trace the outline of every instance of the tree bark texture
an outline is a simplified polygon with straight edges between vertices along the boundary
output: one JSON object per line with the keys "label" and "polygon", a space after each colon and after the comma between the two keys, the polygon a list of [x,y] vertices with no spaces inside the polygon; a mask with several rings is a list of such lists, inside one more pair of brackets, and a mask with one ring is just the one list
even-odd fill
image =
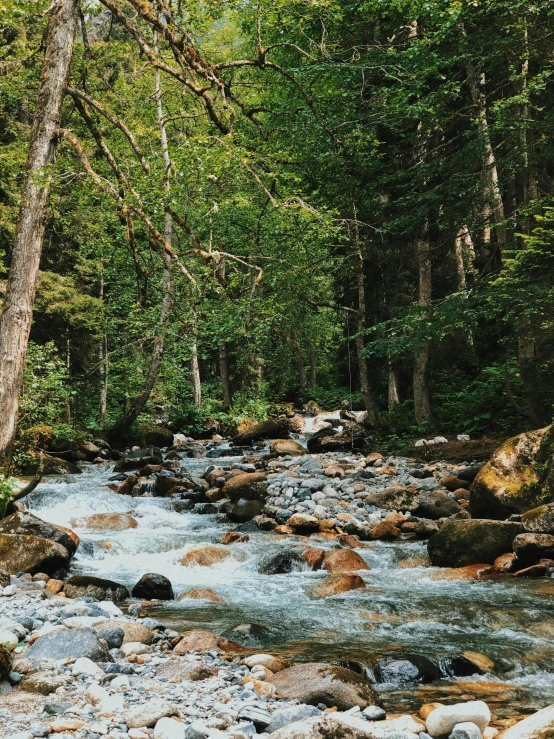
{"label": "tree bark texture", "polygon": [[[432,417],[428,383],[428,367],[430,352],[429,344],[425,343],[416,353],[414,360],[413,383],[414,409],[416,421],[419,425],[431,421]],[[427,239],[418,239],[416,243],[419,275],[419,305],[428,307],[431,303],[432,277],[430,245]]]}
{"label": "tree bark texture", "polygon": [[0,321],[0,464],[5,464],[9,459],[14,440],[25,361],[28,345],[45,224],[46,206],[50,184],[50,170],[55,160],[62,106],[69,73],[78,18],[78,0],[59,0],[52,9],[45,40],[45,52],[30,139],[26,168],[6,296]]}
{"label": "tree bark texture", "polygon": [[222,384],[223,402],[223,406],[224,410],[228,410],[231,406],[232,402],[232,395],[229,376],[228,355],[226,342],[222,342],[219,347],[219,362],[220,376]]}

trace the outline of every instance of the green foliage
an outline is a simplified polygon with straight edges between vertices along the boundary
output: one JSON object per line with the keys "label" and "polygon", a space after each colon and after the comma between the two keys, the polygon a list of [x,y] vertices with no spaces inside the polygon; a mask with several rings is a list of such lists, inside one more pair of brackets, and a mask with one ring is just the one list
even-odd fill
{"label": "green foliage", "polygon": [[0,519],[6,515],[7,508],[13,496],[14,490],[15,479],[4,475],[0,475]]}

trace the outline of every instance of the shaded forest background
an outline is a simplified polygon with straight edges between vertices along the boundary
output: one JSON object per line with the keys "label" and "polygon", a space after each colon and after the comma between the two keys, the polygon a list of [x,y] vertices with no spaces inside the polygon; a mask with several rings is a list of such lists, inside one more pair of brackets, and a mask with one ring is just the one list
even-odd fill
{"label": "shaded forest background", "polygon": [[[218,422],[225,431],[247,420],[262,420],[287,405],[312,401],[330,409],[344,404],[368,411],[368,423],[388,441],[428,433],[505,434],[550,423],[554,398],[554,79],[554,9],[548,0],[459,2],[394,0],[159,3],[107,0],[82,5],[55,166],[43,175],[51,179],[46,230],[20,413],[16,457],[53,439],[105,433],[163,421],[177,431],[195,433]],[[48,17],[48,2],[10,1],[0,9],[0,290],[6,284]]]}

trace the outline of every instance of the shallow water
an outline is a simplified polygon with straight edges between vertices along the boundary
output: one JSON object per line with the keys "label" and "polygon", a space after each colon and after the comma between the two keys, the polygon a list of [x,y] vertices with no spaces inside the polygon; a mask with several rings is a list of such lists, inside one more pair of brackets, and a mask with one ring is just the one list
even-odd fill
{"label": "shallow water", "polygon": [[[311,591],[327,574],[309,571],[270,576],[257,573],[260,560],[284,547],[303,550],[307,542],[296,537],[285,538],[265,533],[251,534],[249,542],[228,546],[233,557],[209,568],[180,566],[179,560],[191,547],[216,542],[232,525],[217,521],[217,517],[174,512],[171,501],[158,498],[134,498],[116,495],[106,487],[112,465],[90,467],[83,475],[46,481],[27,499],[33,513],[46,520],[74,528],[82,539],[71,570],[114,580],[131,587],[146,572],[162,573],[171,580],[176,594],[195,587],[211,588],[225,599],[225,604],[194,600],[175,601],[148,611],[178,630],[204,628],[242,641],[240,634],[231,632],[236,625],[252,623],[265,627],[252,646],[303,659],[358,661],[370,678],[375,657],[427,656],[441,669],[444,679],[429,685],[378,685],[388,709],[417,708],[422,701],[456,694],[487,699],[499,714],[535,708],[554,702],[554,581],[545,579],[474,582],[433,580],[434,568],[422,567],[400,569],[395,566],[403,559],[426,555],[425,543],[375,543],[358,551],[372,569],[361,573],[368,588],[322,600],[314,597]],[[467,650],[483,653],[495,662],[495,676],[451,680],[450,659]],[[79,519],[100,512],[130,512],[138,522],[138,528],[119,532],[89,532],[73,523]],[[189,472],[202,470],[210,459],[183,460]],[[329,548],[332,543],[311,538],[308,545]],[[230,464],[239,458],[218,458],[218,464]]]}

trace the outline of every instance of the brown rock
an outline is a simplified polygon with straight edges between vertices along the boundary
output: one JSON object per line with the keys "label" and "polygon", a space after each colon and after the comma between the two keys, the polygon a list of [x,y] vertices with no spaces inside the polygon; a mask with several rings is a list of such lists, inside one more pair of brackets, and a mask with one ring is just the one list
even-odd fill
{"label": "brown rock", "polygon": [[348,669],[325,663],[307,663],[294,665],[273,675],[267,680],[277,688],[278,695],[289,700],[296,699],[303,703],[314,705],[323,703],[329,707],[335,706],[342,711],[357,706],[361,708],[375,704],[378,700],[377,696],[369,683],[356,673]]}
{"label": "brown rock", "polygon": [[487,674],[493,672],[494,668],[494,662],[489,658],[483,654],[471,651],[464,651],[461,656],[471,664],[476,667],[479,672],[483,674]]}
{"label": "brown rock", "polygon": [[399,561],[396,566],[397,569],[405,569],[421,567],[428,567],[430,563],[428,558],[422,557],[411,557]]}
{"label": "brown rock", "polygon": [[246,650],[240,645],[208,631],[200,630],[186,631],[181,634],[182,638],[174,649],[174,653],[180,654],[184,654],[191,651],[206,652],[215,649],[219,649],[224,652],[242,652]]}
{"label": "brown rock", "polygon": [[327,518],[329,519],[324,519],[319,521],[319,531],[322,532],[333,530],[335,528],[335,524],[333,519],[331,518]]}
{"label": "brown rock", "polygon": [[210,488],[206,493],[206,497],[209,502],[218,502],[224,498],[224,494],[220,488]]}
{"label": "brown rock", "polygon": [[302,455],[307,453],[307,449],[300,444],[290,439],[276,439],[271,444],[269,453],[281,455],[290,455],[295,456]]}
{"label": "brown rock", "polygon": [[99,631],[105,628],[113,628],[115,627],[123,629],[124,633],[123,643],[128,643],[137,642],[148,645],[152,644],[153,638],[153,632],[146,626],[137,622],[130,622],[122,620],[115,620],[113,621],[106,621],[95,625],[94,630]]}
{"label": "brown rock", "polygon": [[361,570],[369,570],[369,567],[358,553],[352,550],[344,549],[331,550],[326,552],[324,560],[325,568],[332,574],[346,574],[350,572]]}
{"label": "brown rock", "polygon": [[470,491],[466,489],[457,489],[453,491],[454,498],[455,497],[459,502],[461,501],[468,502],[470,499]]}
{"label": "brown rock", "polygon": [[68,551],[70,555],[74,554],[79,544],[79,537],[72,531],[64,527],[47,522],[26,511],[20,511],[0,520],[0,533],[11,534],[25,535],[42,538],[56,543],[62,546]]}
{"label": "brown rock", "polygon": [[263,696],[270,698],[274,698],[276,694],[276,690],[275,686],[270,683],[266,681],[261,681],[256,679],[249,675],[243,676],[242,680],[244,685],[251,684],[253,689],[258,695]]}
{"label": "brown rock", "polygon": [[358,589],[362,589],[366,588],[365,583],[361,577],[357,575],[336,575],[326,579],[314,589],[314,595],[318,597],[328,597]]}
{"label": "brown rock", "polygon": [[401,532],[404,533],[416,533],[417,522],[411,521],[407,521],[403,523],[402,523],[400,527]]}
{"label": "brown rock", "polygon": [[234,502],[238,501],[239,499],[254,500],[265,502],[267,495],[267,490],[266,473],[242,473],[229,479],[225,484],[223,488],[224,495]]}
{"label": "brown rock", "polygon": [[385,515],[384,522],[390,523],[397,527],[399,527],[408,520],[407,516],[403,514],[395,512],[390,512]]}
{"label": "brown rock", "polygon": [[225,599],[216,593],[212,590],[207,588],[197,588],[185,591],[178,596],[177,600],[191,599],[208,600],[214,602],[225,602]]}
{"label": "brown rock", "polygon": [[336,540],[341,546],[353,549],[360,548],[367,548],[367,546],[359,540],[357,536],[342,533],[336,536]]}
{"label": "brown rock", "polygon": [[100,530],[119,531],[136,528],[138,524],[135,518],[129,514],[125,513],[97,513],[85,518],[73,521],[72,525],[90,530]]}
{"label": "brown rock", "polygon": [[470,483],[464,480],[458,478],[454,476],[447,476],[440,479],[440,483],[448,490],[452,492],[459,489],[469,489]]}
{"label": "brown rock", "polygon": [[238,532],[230,531],[232,532],[228,532],[221,537],[220,540],[223,544],[228,545],[234,543],[241,543],[249,541],[249,536],[246,534],[242,534]]}
{"label": "brown rock", "polygon": [[340,467],[336,466],[328,466],[324,471],[325,476],[330,477],[338,477],[343,478],[346,472]]}
{"label": "brown rock", "polygon": [[178,682],[187,680],[198,681],[211,678],[217,675],[218,669],[207,665],[187,662],[182,659],[171,659],[156,667],[156,676],[166,678],[172,682]]}
{"label": "brown rock", "polygon": [[18,572],[25,572],[33,574],[37,572],[45,572],[51,575],[59,569],[68,565],[71,557],[67,549],[62,545],[46,539],[35,536],[14,534],[2,534],[0,536],[0,569],[14,575]]}
{"label": "brown rock", "polygon": [[325,550],[321,548],[308,548],[304,553],[304,557],[306,561],[312,570],[316,571],[322,569],[325,554]]}
{"label": "brown rock", "polygon": [[513,549],[518,560],[523,567],[536,563],[539,559],[546,558],[554,558],[554,535],[548,534],[524,533],[515,537],[513,541]]}
{"label": "brown rock", "polygon": [[516,567],[517,560],[517,556],[512,553],[508,553],[499,556],[495,559],[494,564],[494,568],[499,571],[506,573],[513,572]]}
{"label": "brown rock", "polygon": [[4,678],[11,670],[12,660],[12,655],[10,651],[4,646],[0,645],[0,679]]}
{"label": "brown rock", "polygon": [[[131,474],[117,487],[115,491],[119,494],[124,495],[131,495],[134,487],[139,482],[139,477],[135,474]],[[115,489],[111,486],[108,486],[112,489]]]}
{"label": "brown rock", "polygon": [[431,536],[428,543],[428,552],[433,565],[448,567],[457,567],[466,565],[487,563],[492,564],[499,555],[511,551],[514,539],[522,530],[522,525],[515,522],[488,520],[471,519],[467,520],[455,520],[445,524],[440,530]]}
{"label": "brown rock", "polygon": [[382,521],[369,531],[369,538],[372,540],[379,540],[392,541],[400,538],[400,530],[390,522]]}
{"label": "brown rock", "polygon": [[208,567],[222,562],[231,557],[231,553],[226,549],[219,546],[211,545],[205,545],[190,549],[179,561],[181,565],[189,567],[199,566],[204,567]]}
{"label": "brown rock", "polygon": [[63,717],[52,720],[48,725],[51,731],[55,733],[59,733],[69,731],[73,732],[82,728],[85,724],[85,722],[81,720],[68,717]]}
{"label": "brown rock", "polygon": [[211,484],[217,479],[226,477],[226,474],[224,470],[220,468],[216,468],[210,472],[206,477],[207,482]]}
{"label": "brown rock", "polygon": [[294,533],[292,527],[291,527],[287,525],[277,525],[273,530],[273,532],[280,535],[284,535],[286,536],[291,535]]}
{"label": "brown rock", "polygon": [[302,533],[312,533],[319,530],[319,521],[316,517],[309,514],[295,513],[290,518],[288,521],[288,525],[293,528],[294,531]]}
{"label": "brown rock", "polygon": [[123,585],[110,580],[84,575],[77,575],[70,578],[64,585],[64,591],[67,597],[71,598],[75,598],[83,596],[90,596],[102,600],[107,600],[122,601],[126,599],[130,596],[129,590]]}
{"label": "brown rock", "polygon": [[56,595],[62,591],[64,586],[63,581],[55,579],[51,579],[46,583],[45,590],[54,595]]}
{"label": "brown rock", "polygon": [[462,580],[471,581],[485,579],[494,575],[496,571],[493,566],[486,564],[476,564],[458,568],[445,568],[433,573],[432,580]]}
{"label": "brown rock", "polygon": [[366,456],[365,461],[367,466],[372,466],[376,463],[375,462],[383,460],[384,458],[382,454],[378,452],[373,452]]}
{"label": "brown rock", "polygon": [[274,674],[287,668],[288,664],[283,660],[272,655],[260,653],[262,654],[258,654],[250,655],[242,660],[241,659],[241,664],[245,664],[250,668],[251,668],[257,665],[261,665],[269,670]]}
{"label": "brown rock", "polygon": [[55,692],[59,688],[66,685],[69,680],[65,677],[49,671],[39,671],[30,674],[25,677],[20,684],[21,689],[25,691],[42,695],[48,695]]}
{"label": "brown rock", "polygon": [[444,705],[443,703],[436,702],[432,703],[428,703],[421,706],[418,712],[419,717],[425,721],[432,712],[437,708]]}

